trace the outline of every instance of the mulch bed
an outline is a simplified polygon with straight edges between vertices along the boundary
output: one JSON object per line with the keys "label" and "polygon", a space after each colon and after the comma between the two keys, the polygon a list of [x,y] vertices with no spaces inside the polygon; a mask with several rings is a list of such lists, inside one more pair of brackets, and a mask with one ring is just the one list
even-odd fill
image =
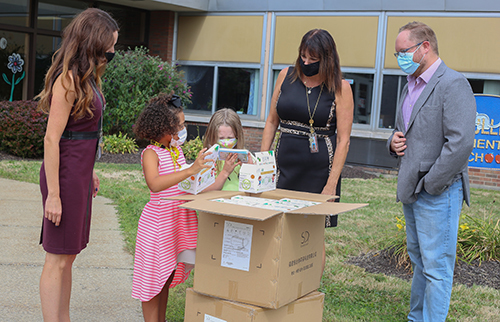
{"label": "mulch bed", "polygon": [[[454,284],[462,284],[469,287],[476,285],[491,287],[496,289],[500,289],[500,261],[484,261],[480,263],[476,260],[469,264],[457,259],[454,272]],[[387,250],[366,253],[348,260],[347,263],[355,265],[365,269],[368,273],[379,273],[400,278],[409,281],[412,277],[412,273],[408,270],[402,267],[397,267],[395,260],[392,256],[392,252]]]}
{"label": "mulch bed", "polygon": [[[491,287],[496,289],[500,289],[500,262],[496,261],[489,261],[480,263],[476,261],[469,265],[459,260],[455,266],[454,279],[454,283],[469,286],[478,285]],[[348,263],[364,268],[368,273],[379,273],[396,277],[407,280],[410,280],[412,276],[411,272],[401,267],[397,267],[391,252],[384,250],[365,254],[349,259]],[[133,154],[114,154],[104,153],[98,162],[103,163],[117,163],[140,164],[141,157],[140,152]],[[358,167],[351,165],[345,165],[342,174],[342,178],[354,178],[371,179],[377,177],[374,173],[369,173]],[[23,160],[23,158],[10,155],[0,151],[0,161],[5,160]]]}

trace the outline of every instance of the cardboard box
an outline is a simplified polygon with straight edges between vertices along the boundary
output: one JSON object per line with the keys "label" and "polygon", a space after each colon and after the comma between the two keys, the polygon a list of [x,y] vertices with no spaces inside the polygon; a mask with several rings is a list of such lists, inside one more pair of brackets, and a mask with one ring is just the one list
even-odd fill
{"label": "cardboard box", "polygon": [[268,308],[277,309],[319,288],[322,271],[322,254],[324,243],[324,215],[341,213],[365,206],[367,204],[353,204],[326,202],[331,196],[278,189],[262,193],[258,197],[273,199],[288,198],[320,202],[315,205],[290,211],[272,210],[212,201],[218,198],[230,198],[243,193],[230,191],[211,191],[194,196],[190,195],[178,196],[170,199],[192,199],[180,207],[197,210],[199,215],[198,238],[194,279],[194,290],[207,295]]}
{"label": "cardboard box", "polygon": [[322,322],[324,299],[324,294],[316,291],[309,294],[279,309],[266,309],[246,304],[205,296],[195,292],[191,287],[186,290],[185,316],[184,321],[187,322],[306,322]]}
{"label": "cardboard box", "polygon": [[[216,161],[218,160],[219,152],[219,145],[215,144],[210,149],[206,151],[212,153],[204,159],[213,159],[214,161],[210,168],[203,169],[203,170],[196,174],[191,176],[178,184],[179,189],[195,195],[201,192],[207,187],[211,185],[215,182],[216,174]],[[192,164],[182,166],[181,169],[182,170],[189,168]]]}
{"label": "cardboard box", "polygon": [[242,164],[240,169],[239,178],[239,191],[257,193],[276,189],[276,164],[274,155],[274,151],[269,151],[265,152],[259,152],[255,153],[255,164]]}

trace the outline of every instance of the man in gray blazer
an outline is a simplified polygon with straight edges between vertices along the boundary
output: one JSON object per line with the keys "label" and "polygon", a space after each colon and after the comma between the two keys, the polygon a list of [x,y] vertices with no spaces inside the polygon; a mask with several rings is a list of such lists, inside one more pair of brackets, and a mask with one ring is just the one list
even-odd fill
{"label": "man in gray blazer", "polygon": [[449,309],[455,260],[459,217],[464,199],[469,206],[468,158],[473,147],[476,111],[475,99],[467,79],[459,73],[447,67],[439,57],[436,35],[430,27],[420,22],[412,22],[400,28],[395,45],[399,67],[408,74],[408,83],[404,88],[398,108],[395,129],[387,143],[388,151],[399,160],[399,168],[397,192],[397,200],[402,202],[406,222],[407,246],[414,272],[411,291],[409,321],[445,321]]}

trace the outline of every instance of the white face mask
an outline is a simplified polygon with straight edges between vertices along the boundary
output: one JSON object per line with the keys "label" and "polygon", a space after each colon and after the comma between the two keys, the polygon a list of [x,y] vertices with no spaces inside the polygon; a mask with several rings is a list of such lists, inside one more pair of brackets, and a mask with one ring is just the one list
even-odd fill
{"label": "white face mask", "polygon": [[177,133],[177,136],[180,138],[177,140],[172,137],[170,144],[171,147],[178,147],[182,145],[186,140],[187,136],[187,131],[185,127],[182,130]]}

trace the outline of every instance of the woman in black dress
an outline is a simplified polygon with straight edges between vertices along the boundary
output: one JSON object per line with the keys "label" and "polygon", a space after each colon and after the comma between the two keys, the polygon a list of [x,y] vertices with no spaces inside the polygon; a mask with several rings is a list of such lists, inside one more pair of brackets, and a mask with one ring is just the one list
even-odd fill
{"label": "woman in black dress", "polygon": [[63,32],[61,47],[54,55],[53,63],[46,75],[44,90],[40,94],[39,108],[49,114],[47,128],[44,140],[44,159],[40,172],[40,182],[44,211],[44,217],[42,227],[41,242],[46,253],[45,261],[40,281],[40,294],[44,321],[70,321],[69,306],[71,294],[72,266],[77,254],[87,245],[89,238],[92,198],[96,196],[99,188],[99,181],[93,169],[100,131],[104,97],[100,89],[101,77],[108,61],[112,58],[118,35],[118,25],[108,13],[96,8],[90,8],[77,15]]}
{"label": "woman in black dress", "polygon": [[[314,29],[304,35],[300,44],[295,66],[283,69],[278,76],[271,102],[271,108],[264,128],[261,151],[269,150],[273,142],[277,128],[281,127],[276,149],[277,169],[277,187],[284,189],[340,196],[340,176],[348,153],[353,117],[353,99],[350,84],[342,78],[336,45],[332,37],[326,30]],[[325,227],[336,226],[336,217],[326,215]]]}
{"label": "woman in black dress", "polygon": [[283,68],[278,77],[272,99],[271,108],[264,129],[261,150],[270,150],[278,126],[280,126],[280,133],[276,148],[276,154],[278,171],[277,188],[340,196],[340,175],[348,152],[353,116],[353,100],[350,84],[342,78],[336,46],[332,37],[326,30],[314,29],[304,35],[299,48],[299,54],[294,67]]}

